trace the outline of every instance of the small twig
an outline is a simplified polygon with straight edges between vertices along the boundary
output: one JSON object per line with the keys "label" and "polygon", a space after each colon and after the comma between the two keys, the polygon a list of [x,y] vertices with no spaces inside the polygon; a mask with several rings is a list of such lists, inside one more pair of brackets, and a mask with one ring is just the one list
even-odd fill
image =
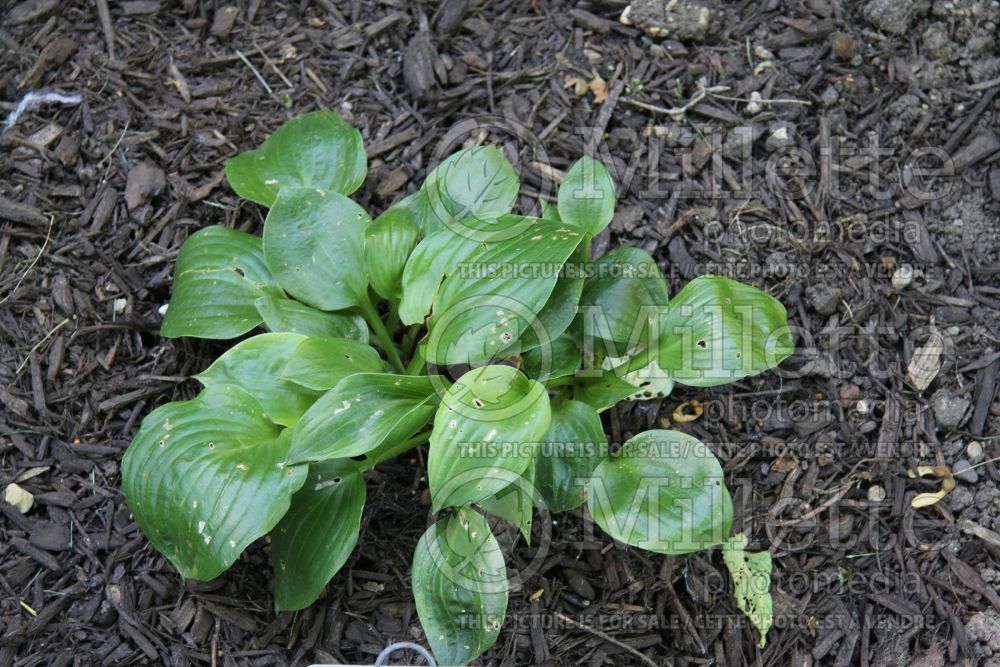
{"label": "small twig", "polygon": [[256,68],[240,50],[236,50],[237,56],[244,62],[264,88],[269,95],[273,95],[273,91],[261,74]]}
{"label": "small twig", "polygon": [[562,621],[577,628],[588,632],[605,641],[621,648],[639,659],[645,664],[651,667],[659,667],[656,662],[651,659],[633,647],[598,630],[585,624],[579,622],[560,612],[556,612],[555,616]]}
{"label": "small twig", "polygon": [[[761,99],[756,101],[762,105],[775,105],[786,104],[811,106],[811,101],[801,100],[790,98],[774,98],[772,99]],[[709,95],[714,99],[727,101],[750,103],[751,99],[721,95],[709,92]]]}
{"label": "small twig", "polygon": [[969,91],[976,92],[984,90],[1000,85],[1000,77],[996,78],[974,84],[969,85],[968,88]]}
{"label": "small twig", "polygon": [[25,278],[31,271],[40,259],[47,247],[49,243],[54,220],[54,216],[50,216],[49,223],[45,239],[41,248],[38,253],[17,281],[7,296],[0,300],[0,305],[6,303],[17,291]]}
{"label": "small twig", "polygon": [[115,35],[108,5],[106,0],[96,0],[97,9],[108,51],[109,58],[116,61],[115,49],[114,47]]}
{"label": "small twig", "polygon": [[22,362],[15,371],[15,376],[19,375],[20,373],[29,362],[32,354],[36,351],[49,339],[64,326],[70,322],[70,318],[65,318],[45,335],[42,339],[32,346]]}

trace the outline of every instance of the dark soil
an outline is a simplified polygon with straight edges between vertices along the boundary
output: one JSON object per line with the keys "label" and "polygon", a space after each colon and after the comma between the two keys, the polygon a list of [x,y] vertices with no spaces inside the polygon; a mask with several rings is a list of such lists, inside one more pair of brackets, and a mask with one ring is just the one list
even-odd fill
{"label": "dark soil", "polygon": [[[221,345],[156,335],[177,249],[190,232],[213,223],[259,232],[261,210],[236,198],[221,176],[227,158],[255,146],[291,115],[326,106],[360,127],[371,153],[370,175],[357,200],[377,211],[417,186],[434,161],[464,142],[501,142],[520,168],[529,209],[553,193],[553,179],[584,151],[605,159],[621,187],[620,213],[600,245],[637,244],[661,259],[674,291],[699,272],[725,272],[766,289],[787,304],[802,345],[783,371],[711,391],[679,387],[670,398],[626,405],[605,415],[614,442],[669,419],[678,403],[695,397],[707,405],[701,420],[678,426],[708,442],[724,462],[742,530],[774,556],[775,625],[764,650],[735,605],[718,551],[672,559],[614,545],[579,512],[551,522],[551,540],[512,546],[511,568],[527,577],[511,596],[508,624],[483,664],[864,665],[1000,664],[1000,465],[993,460],[962,474],[950,496],[929,508],[911,509],[914,494],[937,489],[938,480],[906,477],[917,464],[961,469],[1000,456],[1000,403],[995,401],[1000,354],[1000,64],[997,2],[752,2],[717,5],[706,27],[681,16],[683,29],[654,38],[656,12],[622,26],[623,2],[384,1],[250,2],[231,9],[211,2],[30,0],[0,7],[0,96],[10,110],[28,88],[83,94],[81,106],[46,105],[26,115],[0,139],[0,489],[14,481],[35,496],[26,515],[0,501],[0,665],[369,663],[388,642],[423,639],[408,584],[411,552],[429,517],[422,453],[384,465],[372,476],[360,548],[317,603],[299,614],[273,614],[267,543],[256,544],[224,577],[209,583],[184,582],[134,525],[119,489],[119,459],[142,418],[155,406],[195,392],[188,376],[204,368]],[[941,347],[940,367],[924,390],[906,372],[917,349]]]}

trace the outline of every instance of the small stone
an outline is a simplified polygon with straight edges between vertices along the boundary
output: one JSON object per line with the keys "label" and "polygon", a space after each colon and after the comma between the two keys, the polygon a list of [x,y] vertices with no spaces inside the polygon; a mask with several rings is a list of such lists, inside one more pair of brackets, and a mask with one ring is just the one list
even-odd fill
{"label": "small stone", "polygon": [[827,87],[821,95],[821,100],[825,106],[832,106],[836,104],[839,99],[839,93],[835,87],[832,85]]}
{"label": "small stone", "polygon": [[912,283],[919,273],[912,265],[904,264],[898,267],[894,272],[891,280],[893,288],[900,291],[906,288]]}
{"label": "small stone", "polygon": [[645,31],[653,37],[674,39],[683,42],[702,42],[719,28],[719,23],[716,18],[716,10],[698,2],[686,0],[634,0],[620,15],[620,22],[625,25],[633,25]]}
{"label": "small stone", "polygon": [[794,126],[788,123],[782,122],[772,124],[769,128],[768,136],[765,142],[765,148],[771,152],[794,145]]}
{"label": "small stone", "polygon": [[872,485],[867,490],[867,497],[869,501],[880,502],[885,500],[886,496],[886,491],[881,485]]}
{"label": "small stone", "polygon": [[963,486],[957,486],[953,491],[946,496],[947,502],[953,512],[959,512],[973,505],[975,501],[975,497],[971,490]]}
{"label": "small stone", "polygon": [[22,514],[27,513],[33,505],[34,499],[33,495],[22,487],[15,483],[11,483],[6,487],[4,495],[4,501],[13,506]]}
{"label": "small stone", "polygon": [[971,441],[966,448],[966,454],[969,460],[974,463],[977,463],[983,459],[984,451],[981,443],[977,441]]}
{"label": "small stone", "polygon": [[754,91],[750,93],[750,98],[745,108],[746,112],[751,116],[756,115],[762,110],[762,97],[758,91]]}
{"label": "small stone", "polygon": [[860,387],[855,384],[849,384],[840,388],[840,396],[841,400],[848,401],[856,400],[860,395]]}
{"label": "small stone", "polygon": [[937,391],[933,398],[933,412],[938,425],[944,429],[954,429],[960,426],[970,405],[970,401],[964,398],[951,395],[944,390]]}
{"label": "small stone", "polygon": [[931,3],[927,0],[870,0],[863,10],[864,18],[875,27],[886,32],[897,34],[902,34],[906,32],[913,19],[926,13]]}
{"label": "small stone", "polygon": [[969,483],[976,483],[978,480],[978,475],[977,470],[973,469],[972,465],[968,460],[963,458],[957,461],[953,467],[952,472],[955,477]]}
{"label": "small stone", "polygon": [[870,412],[870,408],[867,400],[863,399],[857,402],[855,409],[859,415],[866,415]]}
{"label": "small stone", "polygon": [[837,311],[841,298],[841,294],[840,290],[824,283],[820,283],[806,287],[806,296],[814,310],[820,314],[828,316],[833,314]]}
{"label": "small stone", "polygon": [[154,165],[145,162],[141,162],[130,168],[126,181],[125,198],[129,211],[133,210],[145,203],[152,197],[159,194],[165,188],[165,176],[163,171]]}

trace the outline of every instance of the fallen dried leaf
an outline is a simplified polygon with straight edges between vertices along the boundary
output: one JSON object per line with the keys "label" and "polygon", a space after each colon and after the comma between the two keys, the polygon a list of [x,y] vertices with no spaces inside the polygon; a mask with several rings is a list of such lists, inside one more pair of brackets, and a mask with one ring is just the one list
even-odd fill
{"label": "fallen dried leaf", "polygon": [[940,490],[934,493],[921,493],[914,497],[911,502],[911,507],[916,508],[921,508],[934,505],[942,499],[955,488],[956,483],[950,469],[946,466],[919,466],[915,469],[909,469],[906,474],[912,479],[925,476],[932,475],[942,480]]}
{"label": "fallen dried leaf", "polygon": [[606,81],[598,75],[595,75],[593,79],[589,82],[587,84],[588,89],[593,93],[595,102],[598,103],[603,103],[608,97]]}
{"label": "fallen dried leaf", "polygon": [[544,593],[544,588],[534,591],[529,597],[529,601],[533,602],[537,601],[541,599]]}
{"label": "fallen dried leaf", "polygon": [[944,341],[938,329],[932,329],[930,337],[927,344],[915,350],[907,367],[907,380],[918,391],[923,392],[936,377],[941,368],[941,355],[944,349]]}
{"label": "fallen dried leaf", "polygon": [[[688,423],[696,421],[703,413],[704,408],[700,401],[692,399],[684,403],[679,404],[675,409],[672,416],[674,422],[681,423]],[[690,407],[690,412],[686,411]]]}

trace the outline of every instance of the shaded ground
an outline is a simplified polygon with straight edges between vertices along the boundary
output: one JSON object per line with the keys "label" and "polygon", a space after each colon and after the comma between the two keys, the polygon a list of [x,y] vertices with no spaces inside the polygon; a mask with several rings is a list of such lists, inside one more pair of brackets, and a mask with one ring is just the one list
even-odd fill
{"label": "shaded ground", "polygon": [[[669,418],[678,402],[696,397],[707,405],[703,419],[680,427],[707,441],[724,461],[741,528],[775,556],[775,626],[763,651],[735,607],[718,552],[672,559],[614,546],[581,515],[558,517],[545,548],[514,547],[511,563],[531,575],[511,598],[509,623],[484,664],[639,664],[638,651],[655,664],[936,665],[1000,661],[1000,465],[991,461],[963,474],[947,499],[921,511],[909,508],[912,497],[937,483],[907,479],[906,468],[923,463],[960,469],[999,456],[996,384],[1000,360],[1000,112],[997,2],[917,3],[745,2],[718,9],[707,23],[659,39],[618,23],[622,2],[539,3],[446,1],[442,4],[321,2],[275,5],[257,0],[235,10],[196,1],[111,3],[106,27],[91,2],[8,4],[0,13],[0,98],[14,102],[30,87],[82,93],[80,107],[45,107],[24,117],[0,142],[0,487],[15,481],[34,494],[35,506],[25,515],[0,502],[0,664],[279,664],[370,660],[391,640],[422,640],[409,589],[408,564],[430,508],[419,456],[390,463],[371,476],[361,546],[318,603],[300,614],[273,615],[266,544],[257,545],[227,574],[213,583],[184,583],[133,524],[119,490],[118,461],[142,417],[158,404],[194,393],[187,376],[205,367],[218,345],[158,338],[159,307],[168,300],[173,259],[185,236],[210,223],[260,231],[260,209],[237,200],[221,178],[225,159],[259,144],[284,118],[313,108],[330,107],[361,128],[372,159],[358,202],[377,211],[418,185],[434,160],[464,141],[503,142],[520,169],[528,208],[552,192],[553,178],[584,151],[599,154],[622,185],[619,214],[601,245],[637,244],[661,259],[675,290],[698,272],[725,272],[767,289],[788,305],[803,346],[784,372],[713,391],[679,388],[671,397],[611,410],[605,424],[614,442]],[[922,393],[905,375],[916,350],[939,347],[942,366]],[[947,158],[953,175],[932,174]]]}

